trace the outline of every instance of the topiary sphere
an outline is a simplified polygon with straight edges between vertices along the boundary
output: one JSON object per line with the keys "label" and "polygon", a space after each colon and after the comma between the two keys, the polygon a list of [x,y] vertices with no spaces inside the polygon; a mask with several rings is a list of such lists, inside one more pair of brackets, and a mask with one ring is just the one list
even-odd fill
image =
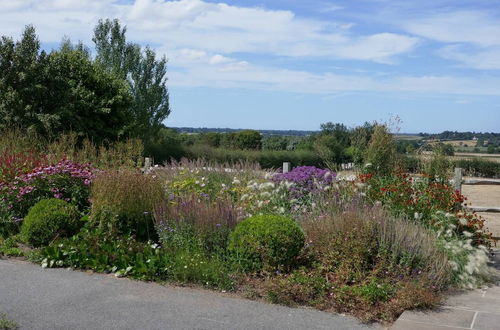
{"label": "topiary sphere", "polygon": [[77,207],[62,200],[53,198],[54,199],[45,199],[40,201],[30,208],[28,213],[23,222],[21,229],[21,234],[25,241],[35,247],[45,246],[57,237],[68,237],[77,233],[81,226],[80,216]]}
{"label": "topiary sphere", "polygon": [[298,224],[293,220],[284,216],[274,215],[258,215],[246,219],[239,223],[231,234],[229,242],[229,249],[238,260],[245,270],[250,271],[255,271],[264,268],[280,268],[290,266],[299,254],[304,244],[304,235]]}

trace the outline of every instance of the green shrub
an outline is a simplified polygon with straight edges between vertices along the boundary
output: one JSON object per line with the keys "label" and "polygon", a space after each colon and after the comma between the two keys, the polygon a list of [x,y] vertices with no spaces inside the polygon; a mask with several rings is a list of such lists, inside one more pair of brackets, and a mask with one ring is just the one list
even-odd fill
{"label": "green shrub", "polygon": [[401,158],[401,162],[402,168],[405,172],[412,173],[417,173],[421,170],[422,166],[422,162],[420,158],[418,156],[408,155],[403,155]]}
{"label": "green shrub", "polygon": [[485,177],[496,178],[500,178],[500,162],[497,162],[478,157],[476,158],[455,160],[454,165],[455,167],[464,168],[464,175],[471,176]]}
{"label": "green shrub", "polygon": [[432,157],[425,162],[424,169],[424,173],[428,175],[432,182],[433,181],[447,183],[451,177],[452,164],[445,154],[440,149],[436,149],[433,153]]}
{"label": "green shrub", "polygon": [[32,207],[25,218],[21,228],[21,233],[25,241],[35,247],[46,245],[57,237],[66,237],[75,234],[81,226],[80,215],[76,207],[60,199],[46,199],[39,202]]}
{"label": "green shrub", "polygon": [[229,244],[229,250],[237,257],[240,264],[245,270],[251,271],[269,267],[274,268],[287,267],[291,265],[300,252],[304,244],[304,235],[301,229],[295,221],[286,217],[274,215],[258,215],[246,219],[239,223],[231,234]]}
{"label": "green shrub", "polygon": [[371,281],[363,285],[359,286],[353,288],[353,293],[366,301],[371,304],[374,304],[381,301],[386,301],[391,298],[395,291],[395,288],[389,283],[383,283],[376,279],[372,279]]}
{"label": "green shrub", "polygon": [[186,148],[186,158],[193,159],[203,158],[210,162],[225,163],[237,163],[243,161],[254,163],[259,163],[262,168],[281,168],[284,162],[290,162],[293,167],[298,166],[309,166],[324,167],[324,163],[321,157],[315,151],[307,150],[294,150],[290,151],[286,150],[244,150],[209,147],[205,145],[194,145]]}
{"label": "green shrub", "polygon": [[18,329],[18,325],[16,322],[12,321],[7,318],[6,314],[0,314],[0,330],[14,330]]}

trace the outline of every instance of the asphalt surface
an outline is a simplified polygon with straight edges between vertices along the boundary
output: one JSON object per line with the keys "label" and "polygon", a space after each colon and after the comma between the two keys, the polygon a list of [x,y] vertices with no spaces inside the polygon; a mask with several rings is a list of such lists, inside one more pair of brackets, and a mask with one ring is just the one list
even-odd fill
{"label": "asphalt surface", "polygon": [[9,319],[16,321],[22,329],[371,329],[354,318],[307,309],[297,308],[290,308],[226,296],[215,292],[175,287],[135,281],[102,274],[92,274],[64,269],[44,269],[36,265],[16,260],[0,260],[0,313],[6,313]]}

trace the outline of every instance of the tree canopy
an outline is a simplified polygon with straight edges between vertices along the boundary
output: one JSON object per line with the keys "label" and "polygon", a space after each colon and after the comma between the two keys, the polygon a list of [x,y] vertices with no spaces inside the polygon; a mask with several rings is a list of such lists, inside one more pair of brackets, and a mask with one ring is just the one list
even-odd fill
{"label": "tree canopy", "polygon": [[167,58],[163,57],[157,61],[155,51],[146,46],[144,50],[137,44],[126,42],[126,27],[121,27],[119,20],[100,20],[94,30],[93,40],[96,46],[96,62],[108,71],[117,75],[128,82],[133,101],[131,107],[133,119],[131,134],[138,137],[149,138],[157,134],[162,126],[162,122],[170,115],[169,96],[166,81]]}
{"label": "tree canopy", "polygon": [[132,99],[125,82],[94,63],[88,52],[82,45],[74,46],[67,40],[63,42],[60,48],[49,53],[40,50],[40,44],[33,27],[27,26],[20,41],[14,42],[9,37],[3,37],[0,46],[0,128],[18,127],[37,132],[46,137],[54,137],[65,131],[73,131],[79,136],[88,136],[98,143],[105,141],[114,140],[126,135],[131,119],[130,107]]}
{"label": "tree canopy", "polygon": [[137,137],[147,141],[157,139],[157,135],[164,126],[163,122],[170,114],[168,90],[166,84],[166,58],[157,59],[154,51],[148,47],[142,49],[139,45],[126,42],[126,28],[121,26],[118,20],[100,20],[94,31],[94,40],[96,48],[96,56],[92,59],[91,52],[82,44],[72,45],[68,39],[64,40],[59,48],[48,53],[43,51],[33,26],[26,27],[19,41],[14,41],[11,37],[3,36],[0,40],[0,130],[15,127],[36,132],[45,137],[57,137],[61,132],[71,131],[82,137],[88,137],[97,143],[114,140],[124,137]]}

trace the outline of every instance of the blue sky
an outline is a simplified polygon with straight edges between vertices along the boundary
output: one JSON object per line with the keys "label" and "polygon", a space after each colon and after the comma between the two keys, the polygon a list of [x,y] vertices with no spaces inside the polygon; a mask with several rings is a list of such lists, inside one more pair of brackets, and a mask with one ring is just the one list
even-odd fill
{"label": "blue sky", "polygon": [[385,121],[396,115],[402,119],[401,132],[434,132],[446,130],[500,131],[500,6],[498,0],[426,0],[414,1],[368,0],[335,1],[325,0],[241,0],[233,1],[187,0],[172,1],[158,0],[0,0],[0,35],[18,36],[26,24],[34,24],[45,49],[56,45],[64,35],[91,45],[92,30],[99,18],[118,18],[128,27],[128,40],[150,45],[169,59],[168,81],[172,113],[165,123],[169,126],[217,127],[276,129],[318,129],[320,124],[328,121],[341,122],[351,126],[374,120]]}

